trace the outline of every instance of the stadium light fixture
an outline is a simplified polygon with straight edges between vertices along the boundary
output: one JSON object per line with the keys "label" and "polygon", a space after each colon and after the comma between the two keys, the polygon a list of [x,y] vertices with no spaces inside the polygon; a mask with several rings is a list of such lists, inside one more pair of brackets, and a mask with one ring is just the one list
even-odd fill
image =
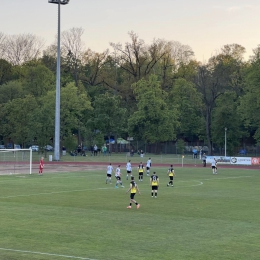
{"label": "stadium light fixture", "polygon": [[55,135],[54,154],[54,160],[59,162],[60,158],[60,5],[65,5],[69,3],[69,0],[48,0],[49,3],[58,4],[58,28],[57,47],[57,61],[56,80],[56,94],[55,113]]}
{"label": "stadium light fixture", "polygon": [[48,0],[49,3],[59,4],[59,1],[61,5],[65,5],[69,3],[70,0]]}
{"label": "stadium light fixture", "polygon": [[225,126],[225,159],[226,157],[227,143],[227,129]]}

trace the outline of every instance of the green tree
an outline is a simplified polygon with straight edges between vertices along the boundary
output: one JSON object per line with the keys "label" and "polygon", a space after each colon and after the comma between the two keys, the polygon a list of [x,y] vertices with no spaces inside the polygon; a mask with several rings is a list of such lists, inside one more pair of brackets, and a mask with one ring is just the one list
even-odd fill
{"label": "green tree", "polygon": [[[83,120],[86,112],[87,111],[92,109],[90,101],[86,93],[78,94],[78,90],[74,83],[70,83],[65,87],[61,89],[60,127],[61,135],[60,133],[61,140],[66,139],[66,140],[73,135],[73,131],[78,128],[78,119]],[[32,137],[37,139],[40,145],[46,145],[53,136],[54,132],[55,114],[55,91],[49,91],[46,95],[40,98],[38,103],[39,105],[37,109],[35,109],[31,118],[31,124],[30,131]],[[85,122],[81,122],[81,126],[85,128]]]}
{"label": "green tree", "polygon": [[13,142],[21,144],[25,146],[31,138],[30,136],[29,125],[31,115],[34,110],[37,106],[37,101],[32,95],[28,95],[24,98],[17,98],[5,104],[3,108],[3,116],[4,122],[2,125],[3,132],[3,136],[7,138],[12,138]]}
{"label": "green tree", "polygon": [[132,85],[137,101],[137,110],[130,117],[128,121],[128,126],[130,135],[135,137],[135,139],[143,140],[149,143],[156,143],[162,141],[168,141],[175,140],[176,136],[176,128],[178,124],[177,120],[178,116],[176,109],[170,110],[165,100],[167,97],[167,93],[161,89],[160,82],[155,75],[151,75],[147,81],[143,79]]}
{"label": "green tree", "polygon": [[10,63],[3,59],[0,59],[0,85],[4,84],[5,83],[12,78],[12,67],[11,63]]}
{"label": "green tree", "polygon": [[212,141],[220,147],[224,147],[225,141],[224,137],[225,133],[225,128],[227,128],[227,144],[228,144],[227,148],[228,154],[235,154],[236,150],[235,149],[239,146],[241,138],[247,134],[243,130],[241,126],[242,124],[241,119],[238,113],[238,99],[237,94],[233,91],[226,91],[216,102],[216,106],[213,110],[212,115]]}
{"label": "green tree", "polygon": [[168,100],[167,101],[169,108],[174,109],[177,107],[178,111],[178,122],[179,120],[178,134],[180,137],[185,138],[193,136],[197,136],[201,131],[202,126],[201,125],[201,115],[200,115],[202,103],[201,94],[198,92],[193,83],[187,81],[184,79],[180,78],[175,81],[173,86],[169,92]]}
{"label": "green tree", "polygon": [[234,44],[232,45],[227,45],[222,48],[222,52],[216,56],[212,57],[207,64],[199,67],[197,76],[194,78],[194,82],[198,90],[202,95],[202,100],[203,104],[202,115],[205,121],[205,134],[210,155],[212,152],[212,113],[214,108],[216,104],[217,99],[227,91],[234,90],[238,92],[241,88],[242,84],[242,75],[243,61],[242,61],[245,50],[242,46]]}
{"label": "green tree", "polygon": [[10,81],[4,84],[0,87],[0,103],[6,103],[13,100],[17,98],[22,98],[24,97],[24,93],[22,84],[20,81],[16,80],[17,81]]}
{"label": "green tree", "polygon": [[88,124],[91,128],[93,132],[102,134],[108,136],[109,140],[111,135],[117,136],[122,134],[122,133],[126,132],[127,127],[126,114],[126,109],[122,105],[120,96],[114,95],[108,94],[110,93],[106,93],[100,95],[96,97],[93,103],[94,108],[92,118],[89,120]]}
{"label": "green tree", "polygon": [[254,55],[255,56],[251,57],[250,64],[246,71],[244,93],[242,97],[240,98],[239,113],[243,121],[243,125],[247,128],[254,138],[259,144],[260,140],[260,115],[259,111],[260,107],[260,87],[259,89],[260,81],[260,77],[259,73],[260,67],[260,46],[254,50]]}

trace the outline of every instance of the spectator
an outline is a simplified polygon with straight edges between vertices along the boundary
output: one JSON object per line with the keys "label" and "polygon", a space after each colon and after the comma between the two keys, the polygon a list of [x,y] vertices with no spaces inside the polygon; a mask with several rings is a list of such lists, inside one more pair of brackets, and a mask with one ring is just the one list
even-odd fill
{"label": "spectator", "polygon": [[98,148],[96,144],[95,144],[93,148],[94,152],[94,156],[97,156]]}
{"label": "spectator", "polygon": [[103,156],[106,156],[107,154],[107,148],[105,143],[102,148]]}
{"label": "spectator", "polygon": [[62,155],[66,155],[66,147],[64,145],[62,148]]}
{"label": "spectator", "polygon": [[203,167],[206,167],[206,158],[207,158],[205,153],[204,152],[202,157]]}
{"label": "spectator", "polygon": [[193,151],[193,157],[194,159],[197,158],[197,149],[194,148]]}
{"label": "spectator", "polygon": [[82,149],[80,144],[79,146],[78,144],[77,150],[78,154],[80,154]]}

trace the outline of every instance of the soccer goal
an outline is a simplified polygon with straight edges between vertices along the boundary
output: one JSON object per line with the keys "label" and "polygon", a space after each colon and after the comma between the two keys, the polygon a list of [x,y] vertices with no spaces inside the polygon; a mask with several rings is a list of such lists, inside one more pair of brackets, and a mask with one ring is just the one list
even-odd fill
{"label": "soccer goal", "polygon": [[30,149],[0,149],[0,175],[11,174],[31,174],[32,172],[32,150]]}

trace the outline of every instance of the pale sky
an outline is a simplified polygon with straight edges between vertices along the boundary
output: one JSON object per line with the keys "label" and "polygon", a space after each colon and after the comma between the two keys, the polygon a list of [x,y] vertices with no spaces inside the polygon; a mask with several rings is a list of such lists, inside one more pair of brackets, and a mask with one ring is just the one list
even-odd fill
{"label": "pale sky", "polygon": [[[76,27],[84,28],[83,40],[87,48],[97,52],[101,52],[109,47],[110,42],[123,44],[129,41],[128,32],[133,31],[149,45],[155,37],[169,41],[178,41],[185,45],[189,45],[195,53],[196,60],[206,61],[226,44],[236,43],[245,47],[247,51],[246,58],[252,54],[252,50],[260,43],[260,0],[133,0],[129,1],[123,0],[70,0],[69,4],[61,7],[61,31],[67,30]],[[46,47],[55,41],[55,36],[57,32],[57,5],[48,3],[48,0],[1,0],[0,7],[0,32],[11,35],[25,33],[32,33],[46,40]]]}

